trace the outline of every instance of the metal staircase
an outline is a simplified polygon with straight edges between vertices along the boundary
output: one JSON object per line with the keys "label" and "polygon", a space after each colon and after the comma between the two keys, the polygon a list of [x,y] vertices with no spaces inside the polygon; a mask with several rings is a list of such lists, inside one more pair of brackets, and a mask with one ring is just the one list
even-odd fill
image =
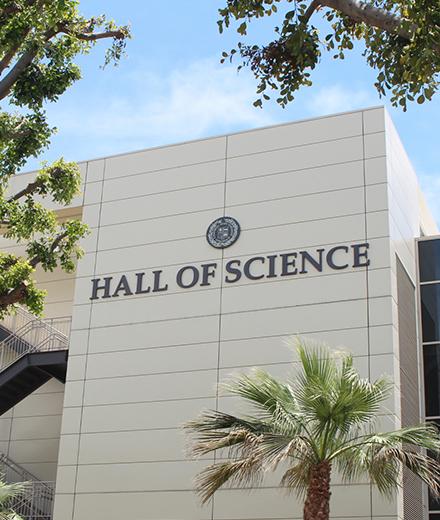
{"label": "metal staircase", "polygon": [[[4,413],[41,386],[53,377],[64,383],[66,375],[71,318],[39,319],[22,308],[17,308],[16,313],[0,321],[0,415]],[[23,492],[12,500],[9,505],[22,520],[50,520],[52,516],[55,482],[43,482],[4,454],[0,454],[0,476],[7,483],[23,482]]]}
{"label": "metal staircase", "polygon": [[67,350],[71,319],[70,317],[47,319],[39,319],[21,307],[18,307],[16,313],[6,317],[0,321],[0,327],[2,330],[0,337],[0,372],[19,358],[31,351],[44,351]]}
{"label": "metal staircase", "polygon": [[53,512],[54,492],[55,482],[44,482],[37,479],[34,475],[18,464],[13,461],[4,454],[0,454],[0,470],[2,474],[2,478],[9,483],[14,483],[19,482],[23,483],[23,492],[12,500],[7,504],[22,520],[51,520]]}
{"label": "metal staircase", "polygon": [[4,413],[53,377],[64,383],[66,374],[69,337],[71,317],[41,320],[22,308],[18,308],[16,313],[0,321],[0,415]]}

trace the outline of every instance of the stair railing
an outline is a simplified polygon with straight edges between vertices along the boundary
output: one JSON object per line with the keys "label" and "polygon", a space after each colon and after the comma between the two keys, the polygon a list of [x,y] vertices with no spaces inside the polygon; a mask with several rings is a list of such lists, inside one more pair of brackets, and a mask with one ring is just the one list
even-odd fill
{"label": "stair railing", "polygon": [[6,316],[0,321],[0,324],[12,334],[15,334],[19,336],[28,328],[30,324],[37,321],[45,324],[57,330],[67,336],[70,334],[70,326],[71,318],[69,317],[46,318],[40,319],[22,307],[16,307],[14,314]]}
{"label": "stair railing", "polygon": [[10,483],[30,481],[38,481],[39,479],[33,474],[22,466],[11,459],[4,453],[0,453],[0,472],[6,482]]}
{"label": "stair railing", "polygon": [[12,500],[10,506],[19,517],[24,520],[51,520],[53,515],[54,494],[55,482],[30,481],[23,484],[23,492]]}
{"label": "stair railing", "polygon": [[37,479],[34,475],[18,464],[10,459],[4,454],[0,454],[0,465],[3,479],[8,483],[23,482],[23,490],[18,496],[13,498],[8,505],[24,520],[51,520],[53,512],[54,492],[54,482],[44,482]]}
{"label": "stair railing", "polygon": [[65,336],[70,337],[71,320],[71,316],[63,316],[65,317],[50,318],[46,318],[39,320],[41,321],[53,329],[57,331]]}
{"label": "stair railing", "polygon": [[17,307],[14,313],[6,316],[1,320],[0,324],[7,330],[12,334],[18,334],[20,330],[24,330],[35,317],[27,311],[21,307]]}
{"label": "stair railing", "polygon": [[[69,317],[45,320],[39,319],[24,309],[20,308],[17,311],[17,318],[15,321],[8,317],[0,323],[5,328],[11,327],[15,330],[0,343],[0,371],[2,371],[20,358],[29,353],[58,350],[67,350],[68,348],[71,318]],[[25,323],[25,317],[29,320]]]}

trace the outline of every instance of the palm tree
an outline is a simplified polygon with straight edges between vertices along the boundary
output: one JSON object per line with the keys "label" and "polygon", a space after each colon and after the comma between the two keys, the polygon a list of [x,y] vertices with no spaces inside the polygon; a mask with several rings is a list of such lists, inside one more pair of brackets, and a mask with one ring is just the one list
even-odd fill
{"label": "palm tree", "polygon": [[402,468],[408,468],[428,485],[436,497],[440,492],[440,463],[426,455],[426,450],[435,455],[440,454],[440,436],[435,426],[427,424],[407,427],[394,431],[382,433],[375,433],[374,422],[391,390],[391,384],[385,377],[372,382],[361,378],[353,366],[352,356],[346,354],[336,355],[326,347],[297,339],[301,371],[292,381],[282,383],[261,369],[254,369],[250,375],[243,375],[225,385],[227,391],[246,400],[252,406],[252,416],[238,417],[218,411],[206,411],[185,426],[191,433],[193,455],[200,456],[219,450],[219,454],[224,460],[210,465],[197,476],[195,484],[203,502],[208,501],[218,489],[227,483],[238,486],[258,483],[265,472],[284,467],[281,486],[294,491],[304,500],[303,520],[328,520],[330,509],[330,489],[332,470],[337,469],[346,483],[367,476],[383,495],[390,497],[400,481]]}
{"label": "palm tree", "polygon": [[23,520],[14,510],[13,505],[13,500],[23,494],[25,483],[16,483],[8,484],[1,480],[0,481],[0,520]]}

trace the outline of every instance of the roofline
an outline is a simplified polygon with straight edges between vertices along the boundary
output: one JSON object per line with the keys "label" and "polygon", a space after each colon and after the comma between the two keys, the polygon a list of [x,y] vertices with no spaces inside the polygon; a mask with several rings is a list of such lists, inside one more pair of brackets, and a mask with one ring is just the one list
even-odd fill
{"label": "roofline", "polygon": [[[244,130],[223,134],[221,134],[184,141],[144,148],[116,154],[101,156],[94,158],[76,161],[79,164],[84,164],[91,162],[125,156],[144,152],[152,150],[157,150],[179,146],[192,143],[211,140],[253,132],[291,125],[311,121],[357,113],[381,109],[386,110],[384,104],[370,107],[324,115],[323,116],[311,117],[280,123]],[[28,174],[38,170],[31,170],[20,173],[23,174]]]}

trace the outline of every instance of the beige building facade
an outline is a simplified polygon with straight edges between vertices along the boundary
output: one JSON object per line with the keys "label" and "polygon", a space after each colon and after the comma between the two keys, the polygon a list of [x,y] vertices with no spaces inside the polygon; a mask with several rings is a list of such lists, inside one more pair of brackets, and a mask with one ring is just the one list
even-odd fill
{"label": "beige building facade", "polygon": [[[38,282],[48,290],[46,318],[71,318],[66,384],[53,378],[0,417],[0,451],[42,481],[56,481],[54,520],[282,520],[302,518],[301,502],[277,490],[277,476],[269,476],[261,486],[248,492],[237,489],[220,490],[211,505],[201,507],[193,490],[193,478],[209,460],[189,460],[181,425],[204,409],[241,410],[239,402],[218,390],[218,382],[257,365],[282,378],[296,370],[292,339],[296,334],[327,342],[330,346],[351,351],[361,375],[373,379],[388,373],[394,382],[394,392],[378,421],[379,427],[392,428],[424,418],[416,288],[418,283],[416,238],[436,235],[439,231],[425,204],[414,172],[387,112],[380,107],[94,160],[80,164],[84,179],[83,192],[64,213],[65,217],[78,216],[91,227],[91,234],[84,242],[85,254],[74,275],[37,272]],[[428,502],[423,489],[405,475],[403,488],[391,502],[381,498],[368,481],[345,486],[336,478],[332,494],[332,520],[427,520]],[[26,183],[29,175],[21,175],[16,184]],[[3,240],[1,245],[16,250],[17,246]]]}

